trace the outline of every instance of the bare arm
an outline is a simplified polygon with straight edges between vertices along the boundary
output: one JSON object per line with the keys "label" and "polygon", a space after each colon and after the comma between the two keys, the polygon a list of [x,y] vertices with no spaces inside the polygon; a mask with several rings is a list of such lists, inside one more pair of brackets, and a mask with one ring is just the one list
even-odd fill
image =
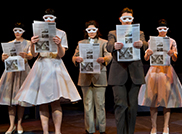
{"label": "bare arm", "polygon": [[52,38],[54,39],[53,40],[57,46],[58,50],[58,57],[61,58],[65,55],[65,51],[66,51],[64,47],[62,47],[61,43],[61,39],[57,36]]}
{"label": "bare arm", "polygon": [[145,55],[144,54],[144,58],[147,62],[150,58],[150,57],[153,53],[154,52],[150,49],[147,49]]}
{"label": "bare arm", "polygon": [[31,39],[31,55],[32,53],[33,57],[35,57],[39,54],[37,53],[35,53],[34,44],[38,42],[39,41],[39,37],[37,36],[33,36]]}

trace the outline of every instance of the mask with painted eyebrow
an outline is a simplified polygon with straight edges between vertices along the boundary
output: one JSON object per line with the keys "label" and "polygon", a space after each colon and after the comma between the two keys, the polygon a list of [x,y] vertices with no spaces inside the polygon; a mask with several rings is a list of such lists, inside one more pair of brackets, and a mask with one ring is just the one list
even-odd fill
{"label": "mask with painted eyebrow", "polygon": [[124,22],[132,22],[134,18],[135,17],[129,16],[123,16],[119,18]]}
{"label": "mask with painted eyebrow", "polygon": [[15,33],[20,33],[21,34],[25,32],[26,31],[21,28],[14,28],[13,31]]}
{"label": "mask with painted eyebrow", "polygon": [[96,33],[98,29],[99,28],[88,28],[86,29],[87,33]]}
{"label": "mask with painted eyebrow", "polygon": [[49,21],[47,20],[53,21],[57,18],[56,17],[52,15],[44,15],[43,17],[44,21]]}
{"label": "mask with painted eyebrow", "polygon": [[169,28],[165,27],[159,27],[157,28],[158,32],[167,32]]}

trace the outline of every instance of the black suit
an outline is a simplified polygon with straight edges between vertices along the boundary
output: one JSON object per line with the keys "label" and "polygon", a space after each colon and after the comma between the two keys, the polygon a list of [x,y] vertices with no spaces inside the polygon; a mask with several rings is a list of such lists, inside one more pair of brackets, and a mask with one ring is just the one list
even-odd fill
{"label": "black suit", "polygon": [[[130,62],[118,62],[117,59],[117,52],[114,48],[114,44],[116,41],[116,31],[110,31],[108,37],[107,51],[112,53],[113,59],[110,68],[109,76],[108,80],[108,84],[112,86],[114,96],[115,108],[115,116],[117,128],[117,133],[120,134],[134,134],[134,133],[136,118],[138,103],[138,94],[141,84],[145,83],[143,67],[141,60]],[[147,45],[147,43],[145,40],[144,34],[141,30],[140,35],[140,39],[143,43],[143,49],[146,49]]]}

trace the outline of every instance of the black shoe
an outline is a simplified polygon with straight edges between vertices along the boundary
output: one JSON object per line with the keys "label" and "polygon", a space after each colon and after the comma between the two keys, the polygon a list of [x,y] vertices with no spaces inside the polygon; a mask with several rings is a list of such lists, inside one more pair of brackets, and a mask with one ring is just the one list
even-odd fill
{"label": "black shoe", "polygon": [[100,134],[107,134],[104,132],[100,132]]}
{"label": "black shoe", "polygon": [[86,133],[87,134],[92,134],[94,133],[90,133],[86,130],[85,129]]}

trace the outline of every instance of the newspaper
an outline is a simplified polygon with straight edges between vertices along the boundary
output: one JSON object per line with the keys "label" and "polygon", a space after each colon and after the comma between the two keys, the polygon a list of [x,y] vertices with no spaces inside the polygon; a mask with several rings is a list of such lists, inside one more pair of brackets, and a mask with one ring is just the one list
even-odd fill
{"label": "newspaper", "polygon": [[16,56],[21,52],[23,52],[23,46],[21,42],[12,42],[8,43],[1,43],[2,49],[3,49],[3,53],[8,54],[10,56]]}
{"label": "newspaper", "polygon": [[13,72],[24,71],[25,69],[25,64],[24,59],[20,56],[11,56],[9,57],[4,61],[5,65],[5,71],[8,72]]}
{"label": "newspaper", "polygon": [[150,36],[150,43],[149,50],[150,48],[153,52],[153,53],[150,57],[150,65],[152,65],[165,66],[170,65],[170,57],[167,53],[170,49],[170,38],[168,37],[162,37]]}
{"label": "newspaper", "polygon": [[56,23],[52,22],[48,22],[34,21],[33,26],[33,32],[34,36],[39,36],[39,40],[35,45],[35,51],[36,53],[41,52],[57,52],[57,45],[54,43],[53,38],[54,37],[56,36]]}
{"label": "newspaper", "polygon": [[7,72],[11,72],[24,71],[25,69],[25,64],[24,59],[20,56],[18,56],[20,52],[23,52],[23,46],[21,42],[12,42],[8,43],[1,43],[3,51],[3,53],[7,54],[8,55],[10,56],[4,61],[5,67],[5,71]]}
{"label": "newspaper", "polygon": [[120,61],[134,61],[142,59],[140,57],[140,49],[134,47],[133,44],[135,41],[139,41],[140,39],[140,24],[133,24],[131,25],[116,25],[117,42],[123,43],[123,48],[117,51],[117,60]]}
{"label": "newspaper", "polygon": [[79,49],[80,57],[84,58],[83,59],[83,62],[80,63],[80,73],[100,73],[100,65],[97,61],[98,57],[99,59],[100,51],[100,45],[97,43],[92,44],[88,44],[80,43],[79,45]]}

